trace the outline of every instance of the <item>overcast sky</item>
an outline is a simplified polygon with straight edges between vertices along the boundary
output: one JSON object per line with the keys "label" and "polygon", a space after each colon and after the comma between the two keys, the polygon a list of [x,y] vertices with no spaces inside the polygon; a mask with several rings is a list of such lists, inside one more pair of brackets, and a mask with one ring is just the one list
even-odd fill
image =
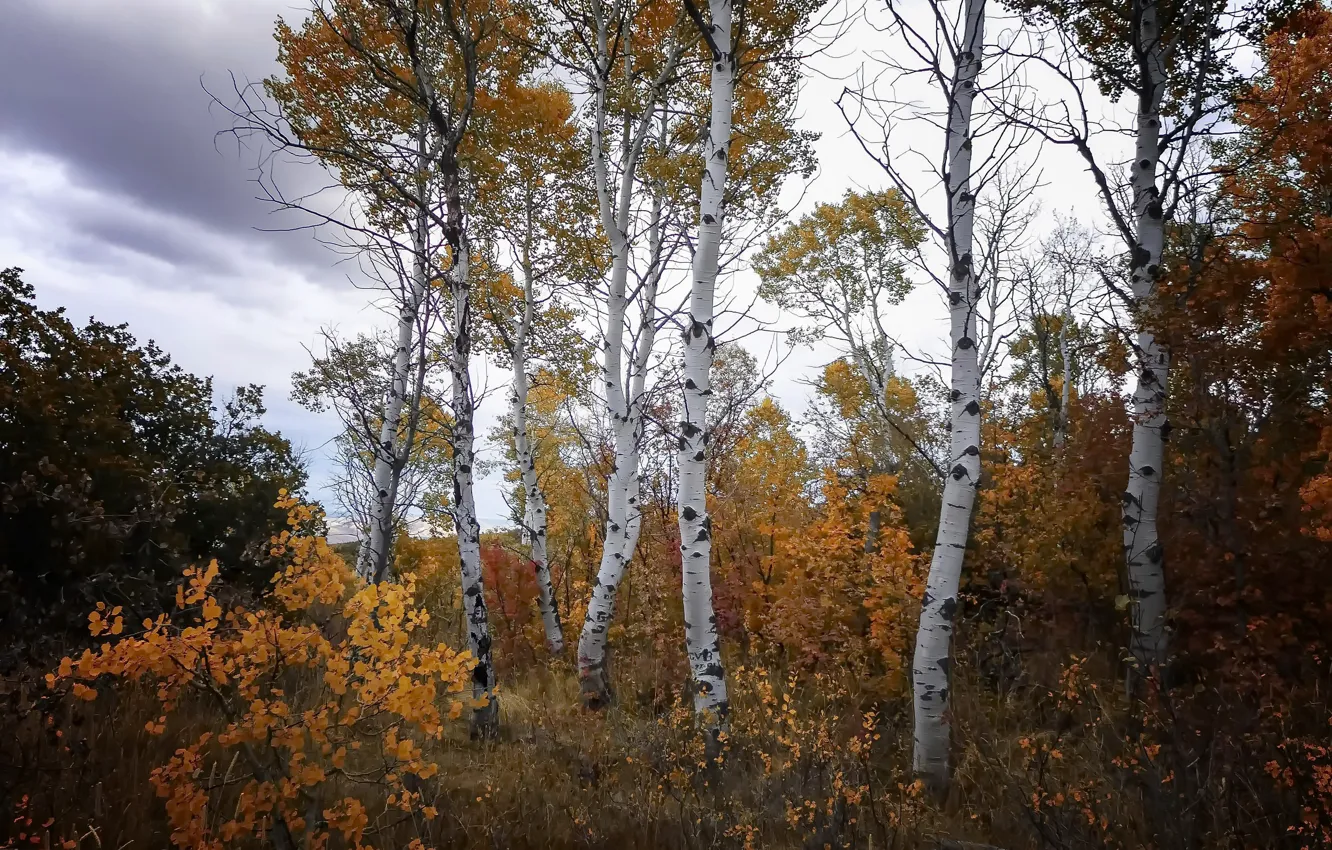
{"label": "overcast sky", "polygon": [[[74,318],[126,323],[141,340],[154,339],[190,372],[213,376],[220,395],[243,383],[266,385],[269,423],[309,454],[315,495],[332,501],[321,488],[329,471],[324,446],[337,430],[336,419],[306,412],[288,400],[291,372],[305,367],[320,328],[332,325],[349,332],[385,325],[384,318],[348,280],[349,270],[307,232],[275,232],[271,207],[255,199],[254,154],[219,132],[229,127],[228,115],[210,106],[209,92],[230,92],[233,72],[243,83],[275,72],[272,26],[278,14],[299,21],[304,9],[299,0],[0,0],[0,267],[21,266],[44,307],[66,306]],[[820,173],[805,202],[836,198],[847,188],[884,188],[883,176],[850,137],[833,101],[844,85],[838,78],[864,59],[858,48],[876,46],[876,34],[862,29],[835,56],[820,58],[800,100],[802,127],[819,131]],[[917,349],[938,353],[947,331],[946,312],[937,293],[924,285],[894,315],[891,331]],[[1042,193],[1047,212],[1079,206],[1082,215],[1095,215],[1095,205],[1081,201],[1091,187],[1077,162],[1053,151],[1041,161],[1050,187]],[[776,394],[796,413],[804,406],[804,380],[831,357],[827,351],[799,351],[785,362],[775,384]],[[504,524],[507,512],[493,480],[477,489],[482,525]],[[907,143],[934,151],[938,132],[924,123],[898,131]],[[484,435],[501,410],[493,397],[481,411],[479,434]],[[743,274],[734,282],[742,291],[754,283]],[[490,383],[503,379],[491,369]]]}

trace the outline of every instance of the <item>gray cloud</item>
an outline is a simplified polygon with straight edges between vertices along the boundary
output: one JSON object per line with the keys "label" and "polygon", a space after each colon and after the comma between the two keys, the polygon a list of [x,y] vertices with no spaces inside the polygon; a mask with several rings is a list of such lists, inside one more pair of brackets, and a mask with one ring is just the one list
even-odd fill
{"label": "gray cloud", "polygon": [[[293,218],[274,217],[272,207],[256,199],[255,167],[259,153],[216,133],[231,126],[230,116],[211,102],[204,85],[225,99],[232,90],[232,70],[242,82],[261,79],[275,70],[272,25],[279,13],[293,13],[290,3],[279,0],[246,0],[218,3],[199,0],[104,2],[97,0],[22,0],[6,4],[0,20],[0,156],[32,152],[62,163],[70,181],[92,192],[76,204],[63,197],[44,198],[41,214],[71,228],[78,254],[95,260],[101,249],[143,254],[183,269],[208,268],[220,274],[235,270],[227,255],[236,251],[263,252],[280,264],[298,266],[313,277],[341,286],[343,275],[329,272],[336,259],[307,233],[263,233],[257,227],[276,229],[296,223]],[[318,169],[288,166],[278,172],[283,183],[299,192],[328,182]]]}

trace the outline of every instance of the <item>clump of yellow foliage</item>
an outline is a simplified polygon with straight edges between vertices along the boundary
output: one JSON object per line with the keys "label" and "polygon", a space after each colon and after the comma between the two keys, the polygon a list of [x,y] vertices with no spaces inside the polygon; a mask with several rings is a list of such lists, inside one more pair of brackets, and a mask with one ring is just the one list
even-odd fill
{"label": "clump of yellow foliage", "polygon": [[[362,847],[373,817],[432,819],[437,815],[422,790],[439,768],[422,750],[472,703],[462,693],[472,667],[469,657],[442,644],[427,646],[421,636],[430,615],[417,604],[413,576],[396,583],[365,585],[321,538],[300,533],[319,514],[285,495],[277,506],[287,509],[289,530],[272,539],[272,552],[288,565],[273,578],[273,587],[260,610],[224,609],[212,592],[218,564],[186,570],[173,613],[143,620],[137,632],[126,626],[122,610],[101,605],[89,616],[91,634],[113,639],[76,659],[66,658],[47,681],[51,688],[67,687],[84,700],[96,700],[98,686],[132,682],[154,686],[161,717],[146,724],[151,734],[182,734],[182,744],[169,761],[153,770],[152,783],[166,805],[176,847],[219,849],[256,838],[269,840],[278,848],[326,847],[335,832],[350,846]],[[203,701],[221,726],[199,733],[185,709]],[[381,812],[366,809],[372,799]]]}

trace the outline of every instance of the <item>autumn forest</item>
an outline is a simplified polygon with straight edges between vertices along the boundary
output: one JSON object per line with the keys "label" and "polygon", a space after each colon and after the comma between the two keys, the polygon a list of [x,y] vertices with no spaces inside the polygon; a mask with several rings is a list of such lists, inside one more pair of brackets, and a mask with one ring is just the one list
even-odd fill
{"label": "autumn forest", "polygon": [[[0,846],[18,848],[797,848],[1002,850],[1332,848],[1332,7],[1307,0],[301,0],[271,30],[277,74],[201,87],[219,137],[251,157],[254,189],[287,238],[313,242],[378,323],[368,332],[328,323],[285,390],[292,404],[337,425],[317,464],[272,424],[264,386],[215,387],[127,324],[81,323],[43,297],[32,267],[0,271]],[[817,192],[829,136],[855,161],[851,189]],[[818,80],[841,123],[811,128],[801,107]],[[828,83],[827,62],[855,54],[856,71]],[[940,331],[933,350],[919,344],[922,322]]]}

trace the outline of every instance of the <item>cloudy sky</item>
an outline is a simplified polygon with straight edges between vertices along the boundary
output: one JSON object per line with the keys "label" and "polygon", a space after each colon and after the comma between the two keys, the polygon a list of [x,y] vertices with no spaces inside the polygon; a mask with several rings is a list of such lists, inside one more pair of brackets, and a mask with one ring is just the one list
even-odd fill
{"label": "cloudy sky", "polygon": [[[269,422],[308,453],[316,491],[327,477],[326,444],[338,427],[334,419],[304,411],[288,400],[291,373],[304,367],[321,326],[352,332],[384,324],[383,317],[349,281],[350,270],[307,232],[277,232],[271,208],[255,198],[255,152],[218,133],[230,127],[226,113],[210,105],[209,91],[225,96],[234,82],[257,81],[275,71],[272,25],[278,15],[301,19],[302,0],[4,0],[0,30],[0,266],[21,266],[45,307],[66,306],[78,321],[91,315],[108,322],[127,322],[140,339],[154,339],[192,373],[213,376],[222,395],[238,384],[261,383],[268,387]],[[861,50],[874,46],[875,34],[863,30],[834,55],[819,60],[801,99],[802,126],[820,131],[820,173],[805,202],[835,198],[848,187],[881,188],[884,180],[846,132],[832,101],[845,83],[838,78],[864,59]],[[894,332],[917,349],[937,352],[948,330],[938,294],[923,286],[894,316]],[[827,352],[799,351],[786,361],[775,383],[776,394],[798,412],[806,392],[801,382],[830,357]],[[1046,209],[1068,210],[1086,179],[1076,163],[1056,153],[1043,166],[1053,187],[1044,193]],[[477,494],[483,526],[503,523],[506,512],[497,487],[484,485]],[[925,124],[899,132],[906,142],[931,150],[937,132]],[[312,184],[319,176],[289,170],[283,179]],[[493,400],[482,415],[482,434],[499,411]],[[734,284],[742,290],[754,284],[743,274]]]}

